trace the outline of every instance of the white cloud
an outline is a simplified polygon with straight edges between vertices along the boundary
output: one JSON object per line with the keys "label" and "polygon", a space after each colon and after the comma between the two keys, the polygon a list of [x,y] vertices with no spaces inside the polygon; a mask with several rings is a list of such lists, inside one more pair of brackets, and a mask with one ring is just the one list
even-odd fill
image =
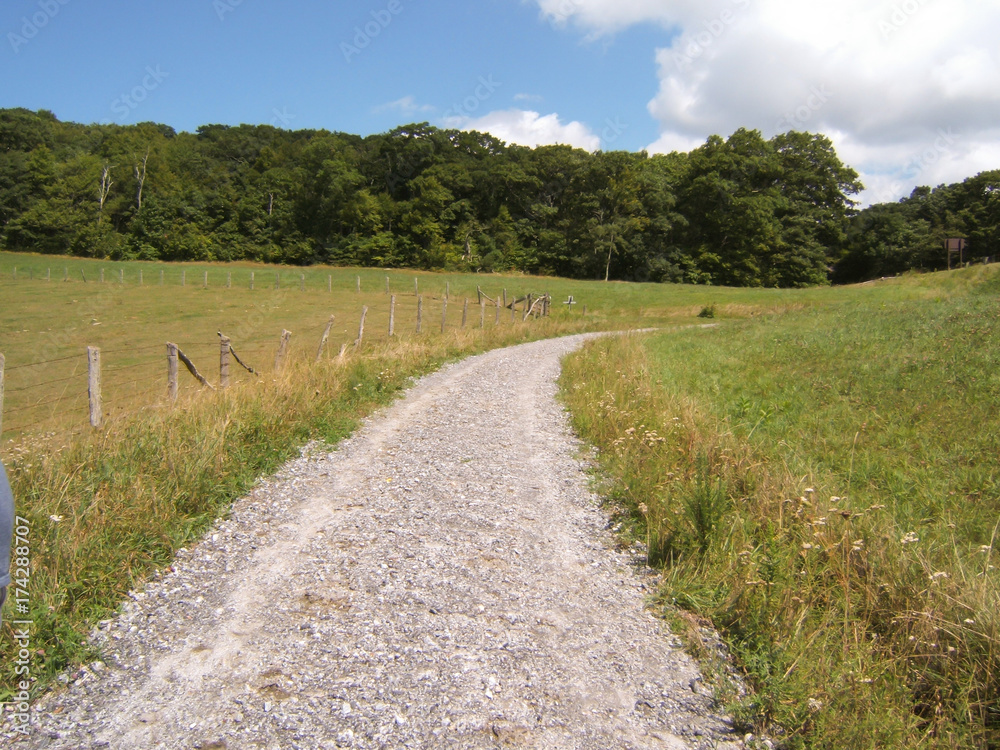
{"label": "white cloud", "polygon": [[375,113],[390,111],[396,111],[408,116],[420,113],[432,112],[435,108],[429,105],[418,105],[414,96],[408,95],[394,101],[379,106],[374,109]]}
{"label": "white cloud", "polygon": [[[915,185],[957,181],[983,170],[999,168],[997,138],[1000,121],[1000,48],[995,39],[1000,23],[1000,0],[840,0],[836,3],[810,3],[793,0],[536,0],[545,19],[584,29],[591,37],[610,34],[637,23],[657,24],[675,33],[668,45],[656,51],[660,86],[647,108],[659,124],[661,136],[648,148],[652,153],[680,149],[703,142],[713,132],[725,136],[740,127],[759,128],[766,136],[792,129],[827,133],[834,140],[842,159],[860,172],[872,187],[862,200],[884,196],[894,184],[900,197]],[[942,133],[949,134],[945,148],[938,147]]]}
{"label": "white cloud", "polygon": [[542,115],[535,111],[516,109],[506,109],[492,112],[476,119],[466,118],[453,118],[445,124],[450,127],[487,132],[506,142],[529,146],[564,144],[591,151],[598,150],[602,141],[588,126],[577,121],[563,123],[557,114]]}

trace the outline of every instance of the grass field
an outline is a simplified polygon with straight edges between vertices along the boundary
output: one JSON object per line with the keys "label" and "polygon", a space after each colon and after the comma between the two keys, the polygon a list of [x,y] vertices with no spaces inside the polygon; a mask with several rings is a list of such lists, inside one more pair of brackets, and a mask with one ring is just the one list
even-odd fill
{"label": "grass field", "polygon": [[[291,331],[291,357],[313,356],[331,314],[337,319],[328,346],[334,354],[357,337],[362,307],[369,307],[365,335],[370,342],[388,338],[389,292],[397,297],[395,332],[403,340],[416,336],[417,292],[423,297],[422,335],[440,333],[443,302],[447,294],[447,329],[461,328],[465,299],[471,300],[466,327],[480,326],[477,286],[491,298],[549,293],[554,297],[553,319],[581,329],[599,330],[670,325],[689,320],[711,304],[720,320],[844,300],[844,290],[829,289],[789,292],[573,281],[563,279],[351,269],[271,267],[247,264],[224,265],[121,263],[72,258],[0,253],[0,353],[6,357],[5,395],[0,438],[17,438],[21,433],[84,428],[88,418],[86,346],[101,348],[104,403],[111,418],[161,402],[166,392],[166,341],[175,342],[213,383],[218,381],[218,331],[229,336],[240,359],[264,374],[272,369],[282,329]],[[497,326],[494,307],[488,302],[484,325]],[[235,364],[231,376],[254,379]],[[186,390],[198,390],[197,382],[185,376]],[[510,314],[499,316],[502,327],[511,324]],[[577,302],[572,307],[562,304],[572,295]]]}
{"label": "grass field", "polygon": [[756,692],[733,709],[748,731],[780,725],[787,747],[862,748],[904,747],[983,748],[1000,746],[1000,577],[995,569],[1000,503],[1000,272],[983,267],[847,290],[842,302],[713,328],[597,342],[569,362],[563,386],[581,433],[601,449],[601,463],[623,530],[648,541],[651,561],[663,567],[662,605],[698,645],[698,624],[707,619],[720,628]]}
{"label": "grass field", "polygon": [[[998,627],[994,541],[1000,510],[997,484],[1000,275],[984,267],[838,288],[756,290],[378,270],[121,263],[0,253],[0,354],[6,355],[6,392],[0,456],[9,467],[21,513],[30,521],[32,668],[37,693],[64,667],[94,657],[84,640],[91,626],[114,610],[124,594],[202,532],[237,497],[313,438],[334,443],[415,377],[449,359],[518,341],[585,330],[664,328],[662,334],[601,341],[568,362],[563,385],[579,431],[601,449],[601,472],[623,533],[648,541],[651,561],[663,567],[662,609],[698,648],[698,625],[708,619],[720,628],[756,691],[732,709],[748,731],[778,726],[788,747],[998,747]],[[189,386],[177,408],[166,408],[165,342],[174,341],[217,383],[219,330],[261,375],[240,374],[234,388],[216,393]],[[481,330],[476,286],[491,296],[551,293],[553,316],[521,323],[488,310]],[[85,347],[102,347],[108,424],[98,432],[87,427]],[[0,638],[0,701],[14,683],[12,640]],[[282,329],[293,332],[289,365],[278,374],[272,363]],[[362,306],[369,306],[364,346],[339,360],[340,345],[355,341]],[[337,316],[326,357],[312,363],[329,315]],[[389,340],[386,279],[397,298],[396,333]],[[423,331],[416,333],[416,290],[424,300]],[[466,325],[461,325],[465,298],[473,300]],[[441,332],[443,300],[448,295],[446,330]]]}

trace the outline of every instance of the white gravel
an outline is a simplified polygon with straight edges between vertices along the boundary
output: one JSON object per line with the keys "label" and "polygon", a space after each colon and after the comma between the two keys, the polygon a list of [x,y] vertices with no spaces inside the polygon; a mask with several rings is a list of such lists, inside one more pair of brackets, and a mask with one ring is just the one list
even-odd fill
{"label": "white gravel", "polygon": [[237,504],[195,548],[180,552],[174,566],[152,581],[94,634],[105,659],[65,678],[67,685],[36,701],[31,738],[0,735],[17,748],[237,749],[334,748],[735,748],[743,745],[699,686],[699,670],[662,623],[643,607],[650,579],[635,571],[639,559],[616,551],[605,518],[592,494],[566,415],[554,398],[560,358],[587,338],[578,336],[517,346],[468,359],[420,380],[404,398],[369,421],[333,452],[313,446]]}

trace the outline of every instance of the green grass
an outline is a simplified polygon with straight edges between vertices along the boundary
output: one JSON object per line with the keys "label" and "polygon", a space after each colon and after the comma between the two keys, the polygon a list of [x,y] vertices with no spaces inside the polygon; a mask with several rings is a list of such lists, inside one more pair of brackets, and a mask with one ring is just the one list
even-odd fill
{"label": "green grass", "polygon": [[704,616],[720,628],[756,691],[733,710],[749,731],[781,726],[787,747],[997,747],[1000,739],[1000,627],[995,545],[1000,515],[1000,274],[981,268],[844,290],[847,300],[723,326],[596,343],[568,362],[563,385],[580,431],[598,446],[622,528],[650,543],[650,559],[665,568],[660,598],[679,624]]}
{"label": "green grass", "polygon": [[[443,298],[448,294],[447,329],[460,329],[465,299],[471,299],[467,327],[478,327],[477,286],[489,297],[550,293],[554,299],[552,318],[579,329],[601,330],[671,325],[691,319],[710,305],[719,321],[834,303],[849,296],[841,289],[814,289],[795,292],[573,281],[564,279],[467,274],[436,274],[397,270],[275,267],[249,264],[193,264],[123,263],[0,252],[0,353],[6,357],[5,398],[1,437],[15,438],[24,433],[85,428],[88,419],[86,346],[101,348],[106,413],[111,418],[162,402],[166,392],[165,343],[176,342],[213,384],[218,378],[218,330],[229,336],[239,357],[263,374],[271,371],[282,330],[292,331],[292,357],[313,356],[331,314],[337,319],[328,345],[333,354],[356,338],[362,307],[367,305],[366,340],[375,341],[387,339],[389,310],[386,282],[397,297],[396,334],[405,339],[416,335],[417,299],[414,287],[423,297],[423,335],[440,332]],[[254,378],[234,364],[230,376],[246,381]],[[486,328],[497,325],[493,306],[486,308]],[[884,294],[914,294],[914,289],[889,287]],[[196,382],[184,375],[182,387],[197,392]],[[510,325],[510,315],[501,315],[500,326]],[[578,303],[572,307],[562,304],[571,295]]]}
{"label": "green grass", "polygon": [[[166,342],[176,342],[213,384],[218,382],[218,331],[227,334],[240,358],[265,376],[271,374],[282,330],[292,331],[290,357],[301,359],[313,358],[331,314],[336,318],[327,349],[334,354],[357,337],[362,307],[369,307],[364,338],[371,343],[388,339],[390,297],[385,292],[388,277],[391,293],[397,296],[395,332],[400,339],[416,339],[417,301],[414,281],[423,299],[422,338],[440,333],[444,295],[448,292],[447,329],[461,329],[465,299],[471,300],[466,327],[479,328],[477,285],[494,298],[506,288],[510,297],[548,292],[546,281],[524,277],[487,277],[357,269],[298,269],[243,265],[174,265],[143,263],[115,263],[0,253],[0,353],[7,358],[3,437],[10,438],[26,433],[84,427],[88,420],[86,346],[101,348],[105,407],[111,418],[162,402],[166,394]],[[579,327],[601,324],[597,318],[584,323],[581,310],[572,315],[557,304],[553,317]],[[255,379],[234,363],[230,376],[244,382]],[[496,327],[495,307],[487,307],[485,327]],[[197,382],[185,375],[180,384],[188,391],[198,391]],[[511,327],[511,315],[501,315],[500,327]]]}
{"label": "green grass", "polygon": [[[997,585],[993,545],[1000,509],[997,490],[998,277],[990,268],[905,278],[858,287],[779,291],[589,282],[545,278],[351,269],[125,263],[0,253],[0,351],[7,360],[3,455],[22,514],[32,522],[32,600],[35,693],[67,666],[92,657],[85,636],[134,587],[196,537],[260,476],[270,474],[311,438],[334,443],[419,374],[451,358],[527,339],[580,331],[662,327],[667,333],[599,342],[569,362],[563,384],[580,430],[598,445],[623,532],[642,537],[665,572],[661,600],[696,645],[698,618],[709,617],[724,633],[756,690],[735,712],[747,728],[783,726],[790,747],[989,747],[997,744]],[[239,355],[262,372],[258,377],[233,370],[235,386],[224,393],[188,388],[177,407],[165,405],[165,342],[174,341],[217,383],[218,330],[230,336]],[[477,285],[488,295],[550,292],[557,303],[549,320],[495,325],[491,308],[482,331],[474,303],[466,329],[461,327],[462,300],[475,299]],[[86,428],[85,348],[102,347],[109,423],[99,432]],[[0,701],[13,686],[12,640],[3,636],[0,647]],[[355,338],[362,305],[369,306],[365,345],[340,361],[335,353]],[[276,374],[273,361],[282,328],[293,332],[289,366]],[[397,298],[396,338],[389,341],[386,275]],[[325,358],[312,364],[329,315],[337,318]],[[422,334],[415,333],[415,278],[425,303]],[[707,310],[715,327],[687,329]],[[441,333],[441,303],[449,293],[447,332]],[[558,304],[571,295],[579,302],[573,309]]]}

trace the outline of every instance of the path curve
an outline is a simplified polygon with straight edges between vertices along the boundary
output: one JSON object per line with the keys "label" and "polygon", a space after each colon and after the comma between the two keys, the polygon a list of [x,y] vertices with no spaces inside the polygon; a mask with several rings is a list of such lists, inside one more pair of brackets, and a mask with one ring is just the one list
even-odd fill
{"label": "path curve", "polygon": [[333,452],[307,452],[252,492],[193,549],[181,551],[172,570],[153,581],[97,632],[108,661],[80,671],[68,686],[37,702],[33,737],[15,747],[162,749],[393,748],[698,748],[742,746],[706,696],[697,692],[698,667],[644,605],[645,585],[626,554],[616,552],[578,456],[579,446],[555,397],[560,358],[583,343],[585,335],[519,345],[463,360],[421,380],[401,400],[375,416]]}

